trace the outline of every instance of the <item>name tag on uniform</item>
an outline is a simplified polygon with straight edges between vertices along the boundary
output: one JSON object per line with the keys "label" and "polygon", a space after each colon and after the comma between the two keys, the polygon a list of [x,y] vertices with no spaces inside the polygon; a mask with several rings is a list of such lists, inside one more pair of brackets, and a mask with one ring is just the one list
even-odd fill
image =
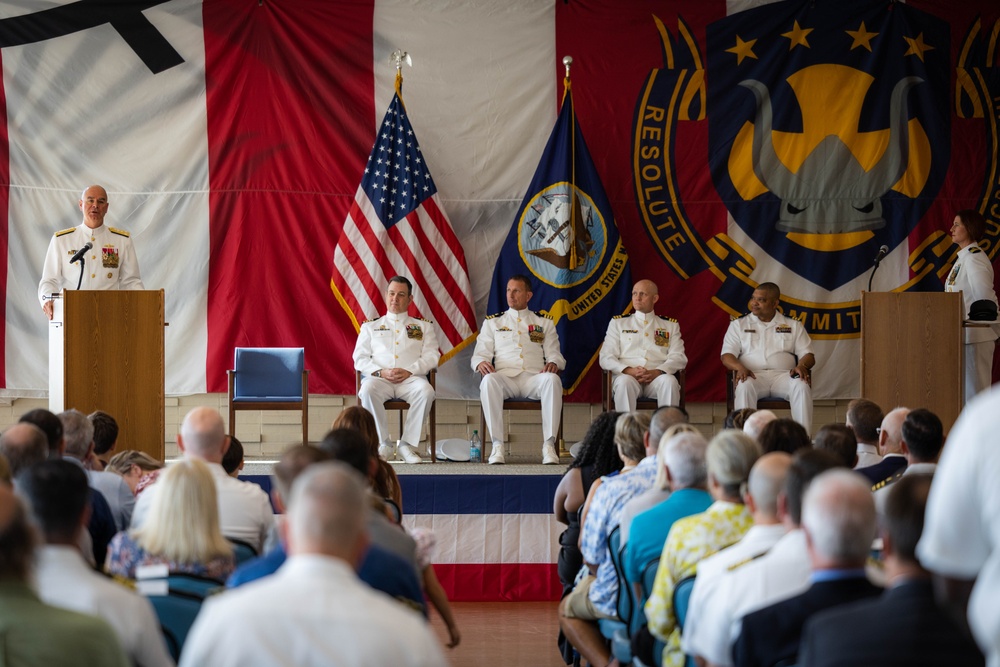
{"label": "name tag on uniform", "polygon": [[419,325],[411,324],[406,326],[406,333],[408,338],[411,339],[420,341],[423,337],[422,329]]}
{"label": "name tag on uniform", "polygon": [[670,336],[666,329],[656,329],[654,335],[654,341],[657,346],[668,346],[669,342]]}
{"label": "name tag on uniform", "polygon": [[792,333],[792,327],[785,325],[787,326],[778,326],[775,328],[775,332],[781,334],[788,333]]}
{"label": "name tag on uniform", "polygon": [[626,330],[622,330],[622,334],[639,334],[638,330],[632,329],[624,329]]}
{"label": "name tag on uniform", "polygon": [[544,340],[544,332],[541,326],[537,325],[529,325],[528,328],[529,340],[533,343],[542,343]]}
{"label": "name tag on uniform", "polygon": [[757,333],[755,329],[745,329],[744,328],[743,333],[748,333],[753,334]]}
{"label": "name tag on uniform", "polygon": [[384,325],[380,325],[379,327],[373,329],[374,334],[375,333],[387,333],[391,332],[391,329]]}

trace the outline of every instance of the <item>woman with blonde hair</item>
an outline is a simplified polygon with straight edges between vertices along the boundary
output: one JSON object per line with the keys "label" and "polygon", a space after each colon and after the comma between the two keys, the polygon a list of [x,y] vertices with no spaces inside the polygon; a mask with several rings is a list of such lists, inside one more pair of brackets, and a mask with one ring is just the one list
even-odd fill
{"label": "woman with blonde hair", "polygon": [[402,507],[401,489],[398,478],[392,465],[378,455],[378,449],[379,441],[374,418],[368,410],[360,406],[349,406],[340,413],[332,424],[332,428],[348,428],[359,432],[370,446],[372,451],[372,457],[378,464],[378,468],[371,481],[373,490],[379,497],[393,501],[398,509]]}
{"label": "woman with blonde hair", "polygon": [[[137,494],[137,488],[141,480],[153,473],[158,473],[163,468],[163,464],[146,453],[135,450],[125,450],[114,455],[107,463],[105,470],[120,475],[134,494]],[[144,487],[148,485],[148,480]]]}
{"label": "woman with blonde hair", "polygon": [[191,573],[224,581],[233,571],[235,564],[232,546],[221,533],[215,484],[211,473],[204,462],[194,459],[182,459],[165,470],[157,483],[158,488],[142,526],[127,532],[120,532],[111,540],[105,569],[110,574],[134,580],[137,566],[166,564],[171,572]]}

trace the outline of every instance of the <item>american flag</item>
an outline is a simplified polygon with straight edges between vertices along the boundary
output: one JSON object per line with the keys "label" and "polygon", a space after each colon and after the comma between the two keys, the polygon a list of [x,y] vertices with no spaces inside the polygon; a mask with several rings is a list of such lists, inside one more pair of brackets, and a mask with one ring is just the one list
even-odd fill
{"label": "american flag", "polygon": [[463,250],[438,199],[435,185],[424,160],[401,98],[398,87],[385,115],[334,254],[331,288],[358,330],[359,322],[379,316],[384,309],[384,292],[389,278],[399,274],[413,281],[413,315],[433,320],[438,327],[443,361],[457,353],[473,336],[476,326],[467,266]]}

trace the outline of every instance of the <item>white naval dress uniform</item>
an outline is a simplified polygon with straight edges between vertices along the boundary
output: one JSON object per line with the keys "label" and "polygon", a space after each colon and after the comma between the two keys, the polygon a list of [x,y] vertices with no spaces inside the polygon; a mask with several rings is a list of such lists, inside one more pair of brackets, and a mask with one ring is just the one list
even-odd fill
{"label": "white naval dress uniform", "polygon": [[[963,301],[962,311],[964,318],[968,318],[969,310],[974,302],[980,300],[987,300],[997,303],[997,297],[994,291],[994,271],[988,256],[977,244],[973,243],[960,250],[956,258],[955,263],[945,282],[945,292],[961,292]],[[997,332],[991,327],[966,327],[964,331],[965,341],[964,380],[965,402],[969,402],[973,396],[990,386],[994,351]]]}
{"label": "white naval dress uniform", "polygon": [[[680,404],[680,387],[674,373],[686,367],[687,359],[678,323],[674,319],[658,317],[653,313],[636,312],[630,315],[614,317],[610,323],[599,355],[600,367],[613,373],[612,389],[616,412],[634,412],[638,397],[656,397],[659,406],[676,406]],[[660,370],[663,374],[643,386],[632,376],[623,374],[624,369],[629,367],[641,367],[651,370]]]}
{"label": "white naval dress uniform", "polygon": [[[374,416],[380,442],[384,445],[391,444],[384,402],[395,397],[410,403],[400,440],[414,447],[420,440],[422,426],[431,409],[435,394],[426,377],[429,372],[437,367],[440,356],[435,325],[429,321],[403,314],[387,313],[385,316],[365,322],[361,326],[353,357],[354,367],[363,374],[358,397],[362,405]],[[400,368],[410,372],[411,376],[399,384],[372,375],[376,370]]]}
{"label": "white naval dress uniform", "polygon": [[85,256],[85,269],[80,289],[89,290],[144,289],[133,244],[128,232],[104,225],[92,230],[82,223],[76,227],[56,232],[50,241],[43,266],[42,277],[38,289],[38,297],[43,306],[46,299],[65,289],[76,289],[80,274],[80,263],[70,264],[69,259],[89,241],[94,246]]}
{"label": "white naval dress uniform", "polygon": [[483,361],[492,363],[496,372],[484,375],[480,385],[481,403],[494,446],[503,446],[502,404],[505,398],[521,397],[540,400],[541,405],[543,442],[553,444],[559,429],[558,418],[562,405],[562,383],[558,374],[541,372],[546,363],[552,362],[562,371],[566,363],[561,353],[558,336],[552,320],[527,309],[520,311],[509,309],[502,313],[487,317],[480,330],[471,362],[474,371]]}
{"label": "white naval dress uniform", "polygon": [[748,379],[737,384],[734,388],[734,409],[755,408],[759,397],[775,396],[788,400],[791,408],[792,417],[810,433],[813,408],[810,385],[802,379],[791,377],[789,373],[796,365],[796,358],[801,359],[804,355],[812,353],[810,337],[798,320],[776,313],[770,322],[764,322],[752,313],[732,320],[725,336],[721,354],[732,354],[755,375],[757,379]]}

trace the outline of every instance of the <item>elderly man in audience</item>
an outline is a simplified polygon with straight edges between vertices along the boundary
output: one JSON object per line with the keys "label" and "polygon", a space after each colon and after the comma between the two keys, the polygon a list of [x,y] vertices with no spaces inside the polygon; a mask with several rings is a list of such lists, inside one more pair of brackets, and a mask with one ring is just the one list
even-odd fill
{"label": "elderly man in audience", "polygon": [[8,667],[76,667],[82,664],[95,667],[127,667],[129,663],[113,631],[106,621],[95,617],[48,605],[42,602],[31,587],[32,569],[36,537],[23,506],[12,490],[0,484],[0,634],[3,638],[3,664]]}
{"label": "elderly man in audience", "polygon": [[879,431],[884,415],[882,409],[875,403],[864,398],[852,400],[848,405],[846,416],[846,425],[853,430],[857,439],[857,449],[858,461],[855,468],[869,467],[882,461],[882,457],[878,449]]}
{"label": "elderly man in audience", "polygon": [[742,487],[747,482],[751,469],[761,455],[760,445],[744,433],[728,429],[716,435],[709,444],[706,453],[708,488],[714,502],[705,512],[677,520],[671,528],[664,545],[652,591],[645,607],[648,628],[651,634],[666,643],[662,656],[662,665],[680,667],[686,660],[680,648],[680,634],[672,604],[674,587],[683,579],[695,574],[699,561],[739,541],[752,526],[752,518],[741,496]]}
{"label": "elderly man in audience", "polygon": [[[412,564],[405,559],[382,548],[373,542],[366,552],[358,568],[359,578],[367,584],[416,609],[424,610],[423,594],[416,574],[413,570]],[[330,455],[319,448],[307,445],[298,445],[285,450],[274,468],[274,484],[271,492],[274,505],[281,512],[287,514],[292,485],[303,472],[313,465],[330,459]],[[285,544],[279,543],[273,550],[240,566],[227,580],[227,587],[234,588],[273,574],[287,561],[287,549]]]}
{"label": "elderly man in audience", "polygon": [[709,599],[726,572],[763,556],[784,536],[786,529],[781,520],[778,505],[792,462],[792,456],[785,452],[772,452],[763,455],[752,467],[743,497],[745,503],[753,518],[753,525],[740,541],[702,560],[697,566],[697,575],[690,599],[688,613],[681,638],[682,649],[687,654],[696,655],[695,647],[689,639],[699,637],[702,615],[708,610],[704,601]]}
{"label": "elderly man in audience", "polygon": [[627,501],[652,487],[656,474],[656,457],[645,457],[642,443],[650,422],[647,413],[633,412],[621,415],[616,423],[615,442],[624,461],[638,460],[638,464],[630,470],[627,464],[620,475],[605,478],[599,487],[596,482],[592,487],[589,507],[583,520],[581,539],[581,550],[588,572],[572,591],[564,597],[559,607],[559,623],[567,639],[590,664],[606,665],[610,659],[610,654],[598,627],[597,619],[616,617],[616,601],[618,590],[618,578],[608,550],[608,536],[619,523],[621,510]]}
{"label": "elderly man in audience", "polygon": [[995,437],[1000,428],[1000,389],[994,387],[967,404],[948,437],[928,500],[924,529],[916,553],[922,565],[934,574],[938,599],[961,625],[972,633],[991,666],[1000,665],[1000,607],[996,600],[996,592],[1000,587],[1000,500],[1000,452]]}
{"label": "elderly man in audience", "polygon": [[[227,475],[221,463],[229,442],[221,416],[217,410],[205,407],[199,407],[192,410],[185,416],[177,437],[177,444],[184,457],[200,460],[206,463],[216,486],[221,531],[226,537],[246,542],[259,552],[274,523],[274,516],[266,493],[256,484],[235,479]],[[133,527],[140,527],[158,490],[155,483],[138,497],[132,523]]]}
{"label": "elderly man in audience", "polygon": [[35,582],[39,596],[44,603],[102,618],[110,624],[125,651],[134,664],[146,667],[173,666],[160,630],[160,624],[148,600],[96,572],[84,562],[78,547],[79,539],[85,529],[89,490],[87,478],[83,471],[70,462],[53,460],[39,463],[21,471],[18,477],[18,494],[26,500],[44,541],[36,556]]}
{"label": "elderly man in audience", "polygon": [[190,633],[180,665],[221,667],[251,665],[380,665],[437,667],[448,664],[440,645],[424,619],[417,613],[406,609],[360,582],[354,570],[368,544],[364,520],[368,501],[364,478],[344,463],[326,462],[313,465],[294,482],[287,521],[281,526],[290,557],[275,575],[207,600]]}
{"label": "elderly man in audience", "polygon": [[848,468],[854,468],[858,459],[856,437],[852,429],[843,424],[829,424],[821,427],[813,441],[813,446],[818,449],[829,451],[833,454]]}
{"label": "elderly man in audience", "polygon": [[706,449],[708,443],[700,433],[690,431],[678,433],[661,444],[658,456],[658,475],[671,490],[669,497],[658,505],[640,514],[633,520],[634,536],[625,549],[623,562],[626,578],[631,581],[638,582],[647,563],[661,555],[665,539],[675,521],[682,518],[703,512],[712,505],[713,500],[707,489]]}
{"label": "elderly man in audience", "polygon": [[847,667],[855,665],[884,665],[978,667],[984,665],[985,659],[974,642],[944,610],[936,604],[930,574],[919,562],[914,552],[923,529],[926,504],[932,481],[932,474],[914,474],[908,469],[907,475],[889,488],[880,534],[883,542],[883,558],[889,589],[878,598],[841,606],[817,614],[806,623],[800,651],[801,663],[813,667]]}
{"label": "elderly man in audience", "polygon": [[873,490],[891,483],[902,475],[907,465],[907,460],[903,451],[902,425],[910,410],[904,407],[898,407],[887,413],[882,422],[879,434],[879,450],[883,458],[881,462],[872,466],[855,468],[857,472],[865,476],[870,482]]}
{"label": "elderly man in audience", "polygon": [[120,531],[128,528],[135,503],[135,496],[127,484],[120,476],[107,472],[87,469],[94,460],[94,426],[87,416],[75,409],[60,413],[59,418],[63,425],[65,443],[64,458],[78,465],[85,470],[91,487],[102,494],[111,508],[116,528]]}
{"label": "elderly man in audience", "polygon": [[697,614],[698,621],[695,626],[685,628],[683,639],[685,651],[698,657],[703,664],[731,667],[733,663],[731,647],[739,633],[742,615],[804,591],[809,586],[810,568],[803,532],[800,528],[803,496],[811,481],[818,475],[839,465],[835,457],[827,452],[811,449],[800,449],[792,458],[778,502],[778,514],[786,532],[767,552],[755,558],[733,565],[720,575],[716,585],[699,597],[697,612],[692,606],[689,612]]}
{"label": "elderly man in audience", "polygon": [[825,609],[879,595],[882,590],[868,581],[864,570],[876,529],[875,509],[871,493],[865,481],[849,470],[828,471],[817,477],[806,493],[803,505],[802,524],[812,572],[810,587],[803,593],[746,615],[742,621],[742,628],[733,650],[735,666],[740,667],[770,667],[784,660],[789,664],[796,662],[804,625],[815,614]]}
{"label": "elderly man in audience", "polygon": [[[655,459],[658,455],[659,447],[665,433],[669,431],[672,435],[684,431],[695,431],[694,427],[689,424],[686,412],[676,407],[664,406],[659,408],[653,413],[649,427],[644,436],[645,451],[647,458],[651,457]],[[670,487],[665,478],[661,478],[659,467],[656,482],[651,488],[628,501],[623,508],[620,517],[620,532],[622,548],[627,544],[630,535],[632,520],[639,514],[665,500],[670,494]]]}

